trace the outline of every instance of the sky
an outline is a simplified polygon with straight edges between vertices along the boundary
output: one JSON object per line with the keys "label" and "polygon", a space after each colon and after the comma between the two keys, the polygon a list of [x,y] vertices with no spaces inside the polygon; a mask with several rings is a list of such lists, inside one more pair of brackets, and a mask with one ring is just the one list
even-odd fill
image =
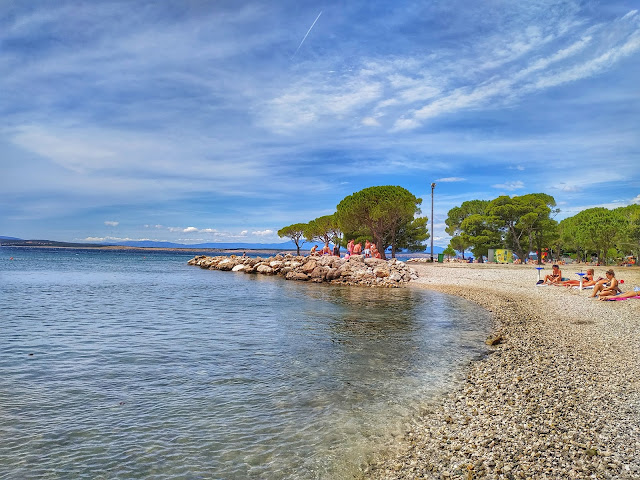
{"label": "sky", "polygon": [[343,198],[368,186],[400,185],[422,199],[422,215],[431,217],[431,182],[436,182],[433,199],[434,244],[446,247],[449,238],[444,230],[448,210],[466,201],[543,192],[553,196],[560,210],[557,221],[594,206],[613,208],[640,202],[640,14],[637,1],[457,0],[407,1],[224,1],[185,0],[141,1],[0,0],[0,235],[32,239],[99,242],[150,240],[186,243],[218,242],[277,243],[279,228],[332,213]]}

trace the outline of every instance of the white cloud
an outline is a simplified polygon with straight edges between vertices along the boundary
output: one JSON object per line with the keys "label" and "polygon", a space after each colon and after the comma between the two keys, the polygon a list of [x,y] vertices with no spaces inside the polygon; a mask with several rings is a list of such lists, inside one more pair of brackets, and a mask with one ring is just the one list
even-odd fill
{"label": "white cloud", "polygon": [[513,182],[509,182],[502,184],[496,184],[492,185],[492,188],[511,191],[524,188],[524,183],[521,181],[511,181]]}
{"label": "white cloud", "polygon": [[366,117],[362,119],[362,125],[367,126],[377,127],[380,126],[380,123],[376,118],[372,117]]}
{"label": "white cloud", "polygon": [[182,231],[185,233],[190,233],[197,232],[201,231],[198,228],[190,226],[191,227],[184,228]]}
{"label": "white cloud", "polygon": [[466,179],[461,177],[443,177],[445,178],[440,178],[435,181],[438,182],[445,183],[456,182],[461,182],[466,181]]}
{"label": "white cloud", "polygon": [[273,230],[267,229],[266,230],[258,231],[253,231],[252,234],[258,236],[265,236],[273,234]]}
{"label": "white cloud", "polygon": [[633,199],[631,201],[632,204],[640,204],[640,194]]}
{"label": "white cloud", "polygon": [[103,223],[107,226],[111,226],[114,227],[120,224],[119,223],[118,221],[106,221]]}

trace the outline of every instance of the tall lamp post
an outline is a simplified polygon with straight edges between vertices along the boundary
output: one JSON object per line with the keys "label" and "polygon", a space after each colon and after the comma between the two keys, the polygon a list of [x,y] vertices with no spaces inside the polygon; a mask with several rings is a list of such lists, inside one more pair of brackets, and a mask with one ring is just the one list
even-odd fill
{"label": "tall lamp post", "polygon": [[431,198],[432,202],[431,209],[431,260],[432,264],[434,260],[433,254],[433,250],[434,228],[434,189],[436,185],[436,183],[432,183],[431,186]]}

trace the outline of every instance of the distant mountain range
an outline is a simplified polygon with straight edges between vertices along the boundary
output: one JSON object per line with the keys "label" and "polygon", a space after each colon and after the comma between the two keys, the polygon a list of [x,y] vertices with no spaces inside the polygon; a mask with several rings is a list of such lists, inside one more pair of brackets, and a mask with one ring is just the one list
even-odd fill
{"label": "distant mountain range", "polygon": [[[184,244],[168,242],[146,241],[111,242],[103,244],[63,242],[48,240],[26,240],[14,237],[0,236],[0,245],[9,246],[25,246],[58,247],[95,248],[109,246],[118,246],[140,248],[195,249],[243,250],[277,250],[281,251],[292,250],[296,250],[295,244],[291,241],[280,243],[214,243]],[[302,250],[308,250],[315,242],[307,242],[303,245]],[[442,253],[443,247],[434,246],[434,254]],[[425,253],[430,253],[430,247],[426,247]]]}

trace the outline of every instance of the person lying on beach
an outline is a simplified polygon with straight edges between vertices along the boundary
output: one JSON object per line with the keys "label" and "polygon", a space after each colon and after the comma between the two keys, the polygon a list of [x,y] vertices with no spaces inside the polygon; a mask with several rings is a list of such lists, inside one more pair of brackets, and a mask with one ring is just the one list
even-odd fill
{"label": "person lying on beach", "polygon": [[[586,275],[583,276],[582,283],[583,287],[595,285],[596,281],[594,278],[594,269],[587,269]],[[556,285],[569,287],[574,286],[580,286],[580,280],[567,280],[565,281],[561,281]]]}
{"label": "person lying on beach", "polygon": [[557,264],[552,265],[552,273],[548,275],[546,275],[543,283],[553,285],[553,284],[557,284],[561,281],[562,277],[562,273]]}
{"label": "person lying on beach", "polygon": [[604,301],[611,301],[629,298],[633,298],[640,299],[640,287],[635,287],[633,290],[615,295],[608,296],[604,297],[600,296],[599,300]]}
{"label": "person lying on beach", "polygon": [[618,281],[615,277],[614,271],[610,268],[605,274],[609,282],[603,283],[597,283],[594,287],[592,294],[589,298],[593,298],[600,294],[601,298],[615,295],[621,292],[618,286]]}

